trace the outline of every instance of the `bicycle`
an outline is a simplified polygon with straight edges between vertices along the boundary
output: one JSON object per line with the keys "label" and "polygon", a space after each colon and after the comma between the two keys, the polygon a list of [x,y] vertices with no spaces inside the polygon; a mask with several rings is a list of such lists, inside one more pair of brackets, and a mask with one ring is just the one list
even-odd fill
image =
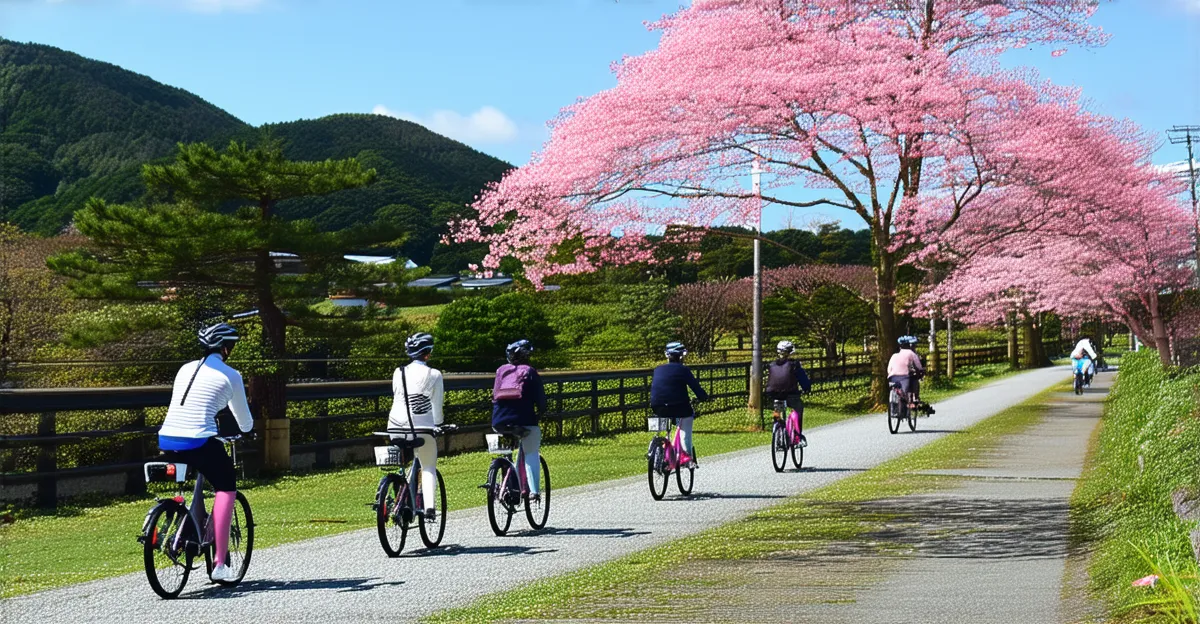
{"label": "bicycle", "polygon": [[[897,434],[902,423],[906,421],[911,432],[915,432],[917,415],[916,398],[913,392],[905,393],[902,386],[898,383],[892,383],[890,387],[888,409],[889,430],[891,434]],[[914,381],[918,381],[924,375],[915,370],[910,378]]]}
{"label": "bicycle", "polygon": [[[802,438],[799,413],[794,409],[790,409],[785,400],[774,400],[773,405],[772,450],[772,463],[776,472],[783,472],[789,453],[794,468],[798,470],[802,467],[805,443]],[[781,418],[782,412],[787,414],[786,420]]]}
{"label": "bicycle", "polygon": [[[694,447],[690,450],[691,461],[686,464],[681,461],[684,453],[676,418],[652,416],[648,418],[648,430],[656,433],[649,445],[647,456],[647,472],[651,496],[656,501],[664,498],[671,473],[675,472],[677,487],[681,495],[690,495],[693,491],[696,454]],[[674,437],[669,435],[674,425]]]}
{"label": "bicycle", "polygon": [[[170,498],[159,498],[147,514],[137,541],[143,545],[144,566],[149,584],[156,594],[165,599],[176,598],[185,586],[193,567],[193,559],[202,554],[205,560],[206,573],[210,575],[215,565],[214,528],[205,507],[203,474],[196,474],[191,503],[185,503],[184,486],[189,477],[187,464],[168,461],[145,462],[144,475],[147,483],[175,483],[176,495]],[[254,521],[248,501],[242,492],[238,491],[231,521],[229,549],[225,564],[238,571],[236,579],[229,581],[213,581],[225,587],[237,586],[246,575],[253,551]],[[236,468],[242,467],[237,458],[237,442],[242,436],[216,437],[227,446]]]}
{"label": "bicycle", "polygon": [[[396,557],[402,552],[409,530],[417,523],[422,542],[431,549],[439,546],[444,534],[446,519],[446,498],[444,481],[440,470],[435,470],[437,491],[433,493],[435,500],[432,505],[427,505],[421,482],[421,465],[413,450],[425,444],[425,439],[417,437],[419,433],[435,437],[456,429],[453,424],[440,427],[411,427],[407,430],[378,432],[373,434],[388,438],[389,445],[375,447],[376,464],[383,470],[398,468],[382,477],[377,488],[374,502],[371,506],[375,512],[378,538],[387,557]],[[435,517],[427,517],[425,509],[435,509]],[[396,436],[410,436],[407,440]]]}
{"label": "bicycle", "polygon": [[[480,487],[485,489],[489,523],[495,535],[500,536],[506,535],[511,525],[512,517],[523,503],[527,521],[532,529],[539,530],[545,527],[550,509],[551,487],[550,472],[545,457],[540,455],[541,491],[537,496],[531,496],[525,466],[525,454],[519,442],[525,433],[525,426],[510,426],[495,428],[496,433],[486,435],[489,452],[498,456],[493,458],[488,471],[487,482]],[[515,462],[512,456],[516,451]]]}
{"label": "bicycle", "polygon": [[1073,389],[1076,395],[1082,395],[1085,387],[1090,387],[1091,379],[1090,370],[1090,363],[1086,360],[1079,360],[1079,363],[1075,365]]}

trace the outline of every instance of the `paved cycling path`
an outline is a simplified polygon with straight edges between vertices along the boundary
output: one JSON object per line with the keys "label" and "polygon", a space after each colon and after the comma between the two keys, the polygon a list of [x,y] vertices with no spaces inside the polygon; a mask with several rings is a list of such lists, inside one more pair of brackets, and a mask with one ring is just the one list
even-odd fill
{"label": "paved cycling path", "polygon": [[[152,594],[142,573],[85,583],[0,602],[0,619],[5,622],[74,621],[135,623],[161,620],[287,622],[371,621],[390,622],[410,620],[498,591],[609,560],[738,519],[789,496],[818,488],[917,448],[1017,404],[1066,378],[1065,366],[1021,373],[939,403],[936,417],[921,420],[916,434],[888,435],[883,415],[870,415],[810,430],[805,472],[776,474],[771,467],[764,434],[764,446],[705,459],[696,477],[696,495],[686,499],[671,497],[656,503],[650,499],[644,475],[564,490],[555,494],[547,531],[498,538],[491,534],[483,507],[450,513],[443,548],[431,552],[413,551],[396,560],[382,554],[373,529],[309,540],[255,552],[247,580],[234,590],[214,588],[195,576],[177,603],[164,602]],[[703,453],[703,436],[696,443]]]}

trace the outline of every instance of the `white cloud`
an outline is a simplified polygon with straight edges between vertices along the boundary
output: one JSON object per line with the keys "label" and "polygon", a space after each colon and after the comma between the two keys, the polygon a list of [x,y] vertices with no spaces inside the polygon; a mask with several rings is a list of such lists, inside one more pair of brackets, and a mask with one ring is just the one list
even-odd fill
{"label": "white cloud", "polygon": [[175,0],[186,9],[192,11],[202,13],[219,13],[228,11],[233,12],[248,12],[256,10],[264,4],[266,0]]}
{"label": "white cloud", "polygon": [[375,106],[372,113],[389,116],[420,124],[435,132],[466,143],[502,143],[511,141],[517,137],[518,131],[516,123],[496,107],[484,106],[466,116],[451,110],[437,110],[427,115],[421,115],[400,111],[392,111],[382,104]]}

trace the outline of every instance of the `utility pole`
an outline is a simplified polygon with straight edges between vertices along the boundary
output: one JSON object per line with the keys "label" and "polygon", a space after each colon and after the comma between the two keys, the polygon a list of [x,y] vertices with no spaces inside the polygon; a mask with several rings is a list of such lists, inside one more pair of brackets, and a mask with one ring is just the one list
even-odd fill
{"label": "utility pole", "polygon": [[1188,155],[1187,164],[1187,171],[1181,172],[1179,176],[1189,181],[1189,186],[1193,215],[1196,270],[1196,278],[1200,282],[1200,200],[1198,200],[1196,162],[1194,156],[1194,143],[1200,140],[1200,126],[1190,125],[1192,126],[1174,126],[1168,132],[1168,136],[1171,143],[1177,145],[1186,145]]}
{"label": "utility pole", "polygon": [[752,358],[749,383],[749,410],[758,413],[761,426],[762,422],[762,297],[763,291],[761,257],[762,216],[761,179],[761,166],[756,154],[751,166],[752,191],[757,200],[757,215],[753,245],[753,315]]}

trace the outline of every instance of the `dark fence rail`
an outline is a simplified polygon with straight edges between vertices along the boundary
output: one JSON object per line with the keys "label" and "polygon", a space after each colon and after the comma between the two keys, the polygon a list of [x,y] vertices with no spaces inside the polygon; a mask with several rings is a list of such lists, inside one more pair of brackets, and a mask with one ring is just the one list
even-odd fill
{"label": "dark fence rail", "polygon": [[[158,453],[156,433],[164,418],[171,393],[170,386],[141,387],[0,390],[0,487],[3,499],[33,499],[41,506],[54,506],[59,497],[92,492],[143,493],[142,462]],[[370,461],[371,432],[384,428],[393,397],[390,380],[290,384],[287,393],[293,470],[301,470]],[[603,434],[640,428],[649,412],[650,367],[630,370],[544,373],[550,412],[543,420],[544,435],[551,439]],[[462,429],[439,440],[442,453],[481,448],[490,422],[492,375],[446,375],[446,419]],[[701,408],[707,412],[723,412],[747,406],[749,362],[692,365],[694,372],[713,400]],[[866,358],[845,358],[835,366],[819,365],[808,368],[816,392],[867,383],[872,365]],[[1008,361],[1004,346],[955,351],[957,367]],[[759,416],[745,413],[746,427],[759,423]],[[253,461],[255,451],[248,449],[247,457]]]}

